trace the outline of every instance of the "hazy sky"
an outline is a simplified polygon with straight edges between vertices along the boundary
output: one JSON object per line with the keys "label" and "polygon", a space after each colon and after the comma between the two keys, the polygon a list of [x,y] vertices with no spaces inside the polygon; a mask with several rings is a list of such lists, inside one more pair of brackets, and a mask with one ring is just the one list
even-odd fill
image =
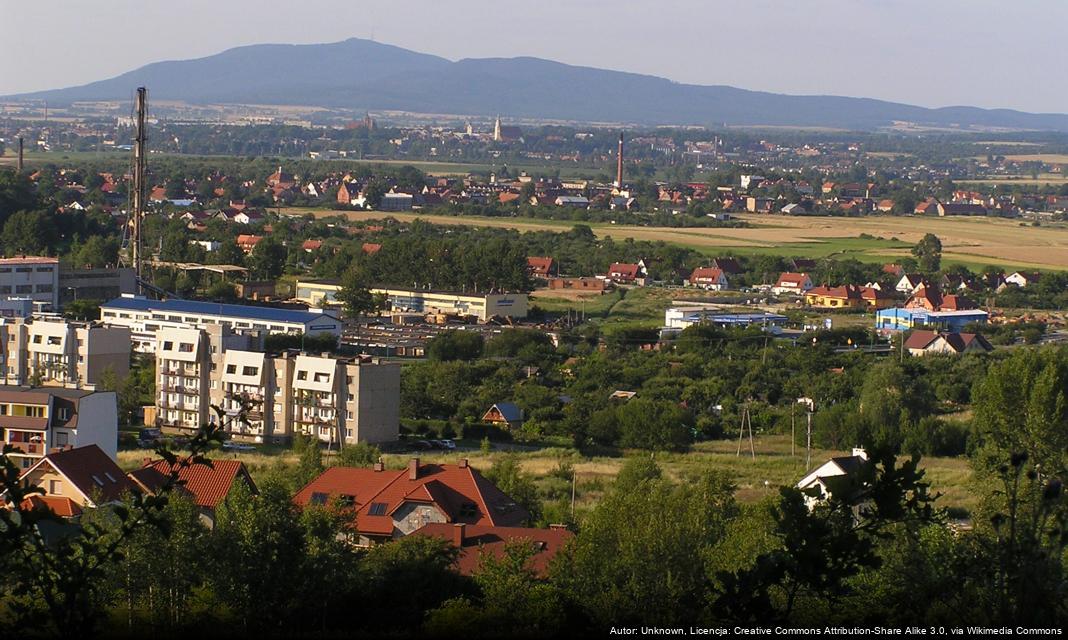
{"label": "hazy sky", "polygon": [[332,42],[351,37],[363,37],[449,58],[535,56],[569,63],[651,74],[689,83],[718,84],[796,94],[829,94],[880,98],[933,107],[963,104],[1044,112],[1068,112],[1068,83],[1064,82],[1068,4],[1063,0],[711,0],[346,0],[211,0],[90,0],[84,3],[67,0],[0,0],[0,94],[56,88],[107,78],[152,61],[201,57],[243,44]]}

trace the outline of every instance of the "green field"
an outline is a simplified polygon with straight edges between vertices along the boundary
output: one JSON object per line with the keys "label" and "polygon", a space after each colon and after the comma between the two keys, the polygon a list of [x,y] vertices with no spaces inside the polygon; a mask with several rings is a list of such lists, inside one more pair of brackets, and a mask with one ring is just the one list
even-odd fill
{"label": "green field", "polygon": [[[738,440],[721,440],[701,442],[685,453],[624,452],[618,455],[583,456],[574,449],[559,447],[541,448],[517,446],[512,454],[517,456],[523,469],[540,484],[551,482],[553,473],[562,462],[570,463],[576,471],[576,507],[585,511],[597,502],[628,458],[637,455],[652,455],[671,478],[687,479],[707,470],[723,471],[735,481],[738,499],[745,502],[754,502],[776,494],[778,486],[791,486],[811,468],[806,464],[804,446],[795,446],[792,451],[789,435],[757,435],[754,439],[755,458],[750,455],[748,439],[743,444],[742,455],[738,455]],[[942,494],[939,505],[971,512],[978,504],[978,498],[970,491],[971,469],[966,458],[927,457],[921,462],[934,491]],[[274,467],[296,468],[297,456],[288,449],[263,447],[261,453],[215,453],[214,459],[238,459],[244,462],[255,479],[260,480]],[[482,453],[476,441],[459,441],[464,451],[449,453],[421,452],[418,457],[425,462],[454,462],[467,457],[474,467],[484,471],[511,445],[501,444],[491,453]],[[119,452],[119,464],[125,470],[137,469],[147,450]],[[412,454],[388,453],[382,456],[388,468],[402,469]],[[813,448],[810,467],[819,465],[831,456],[848,453]],[[329,465],[334,454],[324,451],[325,463]],[[798,430],[803,429],[803,422],[798,419]]]}

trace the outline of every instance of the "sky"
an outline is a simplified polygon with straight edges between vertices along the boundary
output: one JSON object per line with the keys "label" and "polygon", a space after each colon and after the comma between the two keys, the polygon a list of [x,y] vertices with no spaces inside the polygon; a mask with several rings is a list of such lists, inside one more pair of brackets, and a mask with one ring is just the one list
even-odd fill
{"label": "sky", "polygon": [[961,105],[1068,114],[1068,84],[1062,80],[1068,57],[1064,36],[1068,7],[1064,0],[585,0],[304,0],[281,2],[273,0],[93,0],[89,2],[0,0],[0,95],[64,87],[111,77],[154,61],[204,57],[235,46],[262,43],[316,43],[362,37],[448,58],[534,56],[567,63],[655,75],[686,83],[719,84],[781,93],[837,95],[878,98],[929,107]]}

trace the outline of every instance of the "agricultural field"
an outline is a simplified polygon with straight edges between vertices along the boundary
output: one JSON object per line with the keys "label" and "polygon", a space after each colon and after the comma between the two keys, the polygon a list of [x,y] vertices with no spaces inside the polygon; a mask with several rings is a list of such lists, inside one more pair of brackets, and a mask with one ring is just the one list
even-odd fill
{"label": "agricultural field", "polygon": [[[939,218],[876,216],[850,218],[765,216],[750,214],[739,217],[752,225],[747,228],[676,228],[589,224],[598,236],[610,236],[617,240],[626,239],[661,241],[691,248],[711,255],[728,251],[735,254],[774,254],[816,258],[834,256],[877,262],[908,255],[910,247],[928,232],[938,235],[943,244],[943,260],[948,264],[959,263],[974,269],[993,264],[1007,269],[1030,268],[1057,270],[1068,269],[1068,228],[1057,226],[1033,227],[1015,220],[983,218]],[[318,209],[309,211],[318,216],[344,215],[353,220],[377,219],[387,215],[403,220],[421,219],[438,224],[459,224],[516,229],[522,231],[548,230],[559,231],[573,226],[573,222],[506,218],[464,217],[412,213],[346,212]]]}

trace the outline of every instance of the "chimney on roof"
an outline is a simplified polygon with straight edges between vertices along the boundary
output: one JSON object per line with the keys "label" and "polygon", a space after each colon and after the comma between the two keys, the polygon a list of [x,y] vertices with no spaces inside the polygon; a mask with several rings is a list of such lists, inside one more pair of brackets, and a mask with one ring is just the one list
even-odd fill
{"label": "chimney on roof", "polygon": [[408,474],[409,480],[413,481],[418,479],[419,475],[419,463],[420,461],[418,457],[415,457],[410,459],[408,466]]}
{"label": "chimney on roof", "polygon": [[458,466],[459,468],[464,469],[468,468],[469,466],[469,460],[466,458],[464,458],[459,461]]}
{"label": "chimney on roof", "polygon": [[375,472],[380,472],[384,471],[384,463],[382,459],[380,458],[376,463],[375,461],[373,468]]}
{"label": "chimney on roof", "polygon": [[864,448],[856,448],[856,447],[852,449],[852,454],[854,457],[858,457],[864,460],[868,460],[868,454]]}
{"label": "chimney on roof", "polygon": [[142,459],[142,467],[146,467],[150,465],[152,461],[150,457],[145,457],[143,458]]}
{"label": "chimney on roof", "polygon": [[457,547],[462,548],[465,538],[465,534],[466,524],[462,523],[455,523],[453,529],[452,543]]}
{"label": "chimney on roof", "polygon": [[567,525],[562,523],[552,523],[548,526],[550,530],[567,530]]}

